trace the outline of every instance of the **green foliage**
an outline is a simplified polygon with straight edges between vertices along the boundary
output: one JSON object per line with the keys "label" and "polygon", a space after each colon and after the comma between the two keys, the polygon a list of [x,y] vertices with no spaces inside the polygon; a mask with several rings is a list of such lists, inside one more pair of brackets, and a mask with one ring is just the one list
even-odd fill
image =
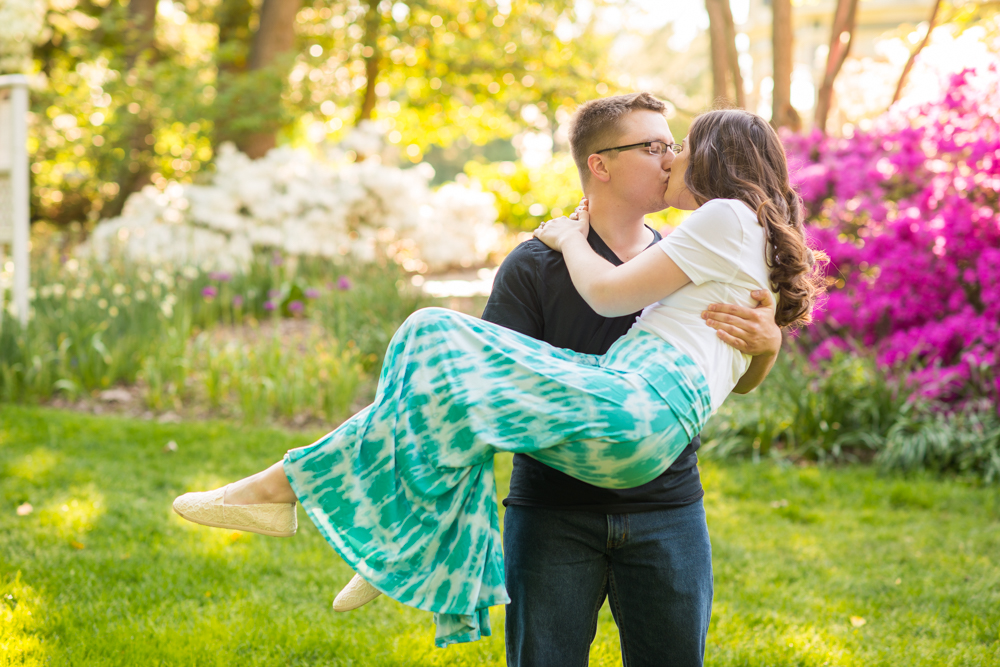
{"label": "green foliage", "polygon": [[816,365],[792,344],[785,347],[769,377],[758,389],[745,396],[731,396],[709,423],[705,433],[704,453],[715,456],[765,456],[773,453],[818,460],[849,458],[879,449],[910,396],[903,384],[893,381],[872,359],[861,354],[838,353],[821,365]]}
{"label": "green foliage", "polygon": [[[116,259],[108,262],[59,258],[54,249],[35,258],[33,316],[23,332],[12,317],[6,317],[0,330],[0,401],[43,401],[60,392],[71,398],[142,379],[150,406],[160,409],[177,407],[206,399],[226,414],[258,418],[304,415],[342,416],[373,369],[377,369],[391,335],[406,316],[429,301],[408,287],[396,266],[336,266],[324,261],[283,261],[276,257],[261,257],[244,272],[232,275],[187,269],[147,268]],[[258,333],[263,343],[254,347],[240,342],[240,329],[255,331],[262,321],[273,331],[281,306],[290,313],[294,297],[301,297],[296,315],[317,324],[298,349]],[[223,339],[197,334],[222,327]]]}
{"label": "green foliage", "polygon": [[226,337],[226,329],[202,333],[188,341],[169,340],[146,357],[138,377],[144,388],[144,399],[151,408],[160,411],[195,406],[206,408],[214,415],[234,417],[250,422],[274,420],[317,420],[338,421],[347,417],[362,385],[368,378],[355,345],[344,345],[324,334],[321,328],[315,327],[305,335],[293,337],[279,335],[280,329],[276,327],[272,333],[244,332]]}
{"label": "green foliage", "polygon": [[962,474],[976,474],[988,482],[1000,480],[1000,418],[994,405],[971,406],[955,411],[936,411],[917,404],[907,404],[901,412],[898,419],[889,430],[876,460],[886,468],[905,470],[927,469],[937,471],[956,471]]}
{"label": "green foliage", "polygon": [[924,470],[974,476],[988,483],[1000,480],[1000,416],[993,405],[970,404],[956,410],[918,400],[906,381],[894,380],[869,357],[858,351],[835,353],[832,358],[818,366],[793,345],[786,347],[767,380],[757,390],[745,396],[732,395],[710,422],[703,435],[702,453],[713,458],[734,458],[772,456],[837,461],[873,458],[883,469],[907,471]]}
{"label": "green foliage", "polygon": [[[430,616],[382,597],[352,614],[332,614],[328,604],[352,574],[302,513],[297,536],[284,540],[184,523],[168,509],[176,494],[215,487],[269,466],[289,448],[305,445],[320,433],[297,434],[217,422],[162,424],[6,405],[0,406],[0,607],[1,664],[175,665],[238,665],[503,666],[503,607],[492,609],[493,636],[476,643],[435,650]],[[840,469],[708,462],[701,465],[713,545],[715,596],[706,664],[727,667],[837,664],[879,667],[996,664],[1000,657],[1000,570],[994,557],[1000,548],[1000,490],[919,475],[884,478],[868,467]],[[606,604],[600,612],[589,664],[599,667],[621,666],[618,633]],[[503,498],[510,472],[510,456],[497,457],[498,493]],[[30,502],[32,513],[19,517],[14,508]],[[171,439],[179,445],[174,453],[163,451]]]}
{"label": "green foliage", "polygon": [[577,170],[570,156],[563,154],[555,157],[551,163],[538,168],[529,168],[518,162],[483,163],[472,161],[466,164],[465,173],[480,182],[484,189],[494,194],[500,221],[512,228],[527,231],[533,230],[544,220],[569,214],[575,209],[583,195]]}
{"label": "green foliage", "polygon": [[[590,25],[581,26],[567,42],[556,36],[558,23],[576,21],[574,3],[567,0],[514,0],[504,3],[463,0],[420,0],[396,4],[344,0],[317,4],[300,12],[301,53],[317,45],[319,56],[302,56],[289,99],[323,119],[333,116],[341,122],[353,122],[360,109],[370,68],[375,67],[380,87],[375,115],[400,134],[396,141],[403,146],[415,145],[420,152],[407,155],[416,162],[431,143],[445,147],[462,139],[480,145],[499,137],[510,137],[525,126],[519,112],[531,104],[543,113],[534,123],[543,128],[552,126],[560,107],[572,108],[581,99],[609,90],[608,49],[611,38],[598,36]],[[333,100],[337,108],[321,108],[322,101]]]}
{"label": "green foliage", "polygon": [[217,79],[212,103],[203,113],[212,123],[215,130],[213,138],[215,146],[225,141],[233,141],[239,146],[244,138],[255,133],[273,133],[294,123],[296,116],[295,112],[282,96],[287,88],[287,73],[295,56],[288,55],[280,58],[271,67],[255,70],[231,72],[222,69]]}
{"label": "green foliage", "polygon": [[[494,194],[499,220],[513,229],[531,231],[545,220],[573,213],[583,195],[579,174],[570,155],[566,153],[556,153],[551,162],[539,167],[527,167],[520,161],[509,161],[490,163],[471,161],[466,164],[464,173],[479,182],[484,189]],[[677,225],[690,213],[673,209],[666,210],[647,216],[647,223],[656,228],[669,228]]]}
{"label": "green foliage", "polygon": [[187,181],[213,157],[207,108],[212,95],[211,56],[203,35],[191,26],[176,26],[151,49],[137,53],[125,5],[114,3],[104,7],[87,2],[69,12],[54,9],[48,12],[49,40],[35,49],[36,65],[44,76],[44,85],[32,90],[31,109],[35,115],[29,131],[29,149],[32,165],[32,217],[64,224],[117,214],[127,194],[146,183],[162,185],[169,179]]}
{"label": "green foliage", "polygon": [[64,224],[117,215],[127,195],[149,182],[162,188],[168,180],[190,181],[211,162],[218,142],[277,131],[287,139],[300,138],[306,129],[322,124],[334,139],[361,117],[365,89],[372,87],[374,107],[365,112],[381,122],[405,158],[417,162],[431,145],[478,144],[511,136],[526,128],[552,132],[558,115],[575,105],[580,96],[608,90],[607,38],[595,36],[591,26],[578,26],[573,38],[564,42],[555,36],[557,23],[576,20],[570,0],[516,0],[505,5],[469,0],[420,0],[408,3],[370,3],[357,0],[319,0],[305,5],[297,17],[294,49],[264,69],[247,71],[250,46],[258,20],[256,4],[243,0],[226,0],[216,3],[174,2],[157,12],[155,29],[149,34],[135,31],[127,4],[81,2],[72,11],[52,10],[48,12],[49,39],[34,50],[35,67],[44,74],[43,85],[32,91],[30,142],[33,175],[32,208],[34,218]]}

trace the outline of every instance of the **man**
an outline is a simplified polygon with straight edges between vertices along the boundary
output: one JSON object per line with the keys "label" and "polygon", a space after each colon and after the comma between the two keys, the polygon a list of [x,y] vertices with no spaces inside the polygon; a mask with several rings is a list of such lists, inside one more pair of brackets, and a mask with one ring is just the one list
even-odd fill
{"label": "man", "polygon": [[[697,437],[662,476],[640,487],[621,490],[603,489],[581,482],[524,455],[515,455],[504,523],[505,581],[511,599],[506,616],[507,663],[511,667],[558,667],[587,664],[601,606],[607,596],[620,633],[623,663],[629,667],[648,665],[702,665],[713,591],[710,546],[695,452],[701,443]],[[645,92],[595,100],[582,105],[573,119],[570,144],[590,210],[589,242],[596,252],[616,265],[631,260],[661,237],[644,223],[644,215],[660,210],[676,144],[664,116],[665,105]],[[585,353],[602,354],[629,329],[638,314],[606,319],[592,311],[573,287],[561,255],[534,238],[515,249],[500,267],[483,318],[554,345]],[[753,309],[720,305],[708,321],[725,341],[750,354],[776,355],[782,338],[769,307]]]}

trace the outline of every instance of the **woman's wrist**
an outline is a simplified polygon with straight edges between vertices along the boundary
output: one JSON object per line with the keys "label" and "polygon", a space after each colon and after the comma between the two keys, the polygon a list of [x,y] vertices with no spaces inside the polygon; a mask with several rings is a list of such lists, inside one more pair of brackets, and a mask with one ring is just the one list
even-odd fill
{"label": "woman's wrist", "polygon": [[580,243],[589,247],[586,238],[582,234],[575,230],[572,230],[562,235],[559,239],[560,250],[564,255],[567,250],[571,248],[575,245],[580,248]]}

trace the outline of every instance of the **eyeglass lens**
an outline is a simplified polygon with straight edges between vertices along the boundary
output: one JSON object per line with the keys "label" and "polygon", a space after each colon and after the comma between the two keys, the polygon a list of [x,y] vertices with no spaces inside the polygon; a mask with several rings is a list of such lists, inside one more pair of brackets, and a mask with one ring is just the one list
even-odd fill
{"label": "eyeglass lens", "polygon": [[654,141],[649,144],[648,150],[651,155],[658,156],[664,155],[668,150],[675,155],[679,154],[682,150],[682,146],[678,144],[668,144],[658,141]]}

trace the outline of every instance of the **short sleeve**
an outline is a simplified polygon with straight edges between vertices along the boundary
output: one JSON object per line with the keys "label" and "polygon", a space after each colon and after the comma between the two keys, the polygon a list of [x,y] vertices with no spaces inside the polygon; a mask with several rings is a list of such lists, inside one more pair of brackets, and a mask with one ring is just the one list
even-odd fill
{"label": "short sleeve", "polygon": [[694,212],[673,231],[657,244],[697,286],[710,281],[729,283],[735,278],[739,270],[743,244],[743,227],[737,214],[730,203],[724,200],[711,200]]}
{"label": "short sleeve", "polygon": [[497,272],[489,298],[481,318],[537,339],[542,339],[544,318],[537,290],[537,268],[530,240],[516,247],[502,263]]}

